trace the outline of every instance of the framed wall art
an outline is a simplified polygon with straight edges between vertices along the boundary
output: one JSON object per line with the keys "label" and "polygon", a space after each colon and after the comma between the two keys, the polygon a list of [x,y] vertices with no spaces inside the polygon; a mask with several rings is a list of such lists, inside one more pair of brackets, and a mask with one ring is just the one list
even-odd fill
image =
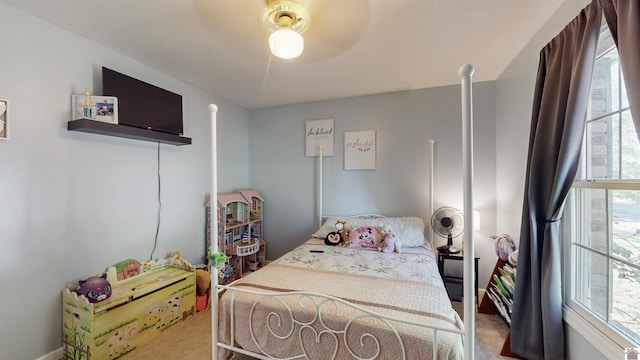
{"label": "framed wall art", "polygon": [[118,124],[118,112],[117,97],[93,96],[86,94],[84,95],[72,95],[72,113],[71,120],[82,119],[89,119],[114,124]]}
{"label": "framed wall art", "polygon": [[306,148],[305,153],[305,157],[315,157],[319,156],[319,147],[322,146],[323,152],[322,150],[323,156],[334,156],[334,119],[323,119],[321,120],[310,120],[306,121],[305,137],[306,139],[305,144]]}
{"label": "framed wall art", "polygon": [[9,140],[9,108],[8,101],[4,99],[0,99],[0,140]]}
{"label": "framed wall art", "polygon": [[367,130],[365,131],[344,132],[344,170],[376,170],[376,130]]}

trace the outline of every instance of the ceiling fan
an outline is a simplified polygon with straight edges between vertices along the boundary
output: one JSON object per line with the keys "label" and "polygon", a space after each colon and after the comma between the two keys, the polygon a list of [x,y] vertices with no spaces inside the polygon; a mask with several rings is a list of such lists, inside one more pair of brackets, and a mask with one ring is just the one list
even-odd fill
{"label": "ceiling fan", "polygon": [[[371,17],[369,0],[252,0],[240,1],[228,0],[222,1],[196,0],[196,11],[201,23],[215,41],[235,52],[249,58],[258,59],[268,58],[279,59],[271,54],[269,37],[279,28],[285,28],[304,36],[304,51],[299,59],[309,62],[319,61],[336,56],[352,47],[363,35]],[[297,36],[289,32],[289,36]]]}
{"label": "ceiling fan", "polygon": [[434,212],[431,219],[431,226],[435,233],[442,237],[447,238],[447,244],[437,248],[439,252],[447,254],[455,254],[460,253],[460,249],[453,246],[453,238],[460,236],[463,233],[464,227],[463,215],[459,210],[452,207],[441,207]]}

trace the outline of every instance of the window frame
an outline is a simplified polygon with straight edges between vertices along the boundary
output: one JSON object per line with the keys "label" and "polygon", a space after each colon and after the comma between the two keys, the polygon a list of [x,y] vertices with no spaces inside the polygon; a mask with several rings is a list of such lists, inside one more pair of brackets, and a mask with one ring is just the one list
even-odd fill
{"label": "window frame", "polygon": [[[631,190],[640,191],[640,179],[586,179],[588,162],[581,161],[578,178],[573,184],[565,205],[563,218],[568,220],[562,222],[563,254],[562,260],[563,292],[563,319],[591,344],[597,344],[597,349],[603,353],[607,358],[624,358],[625,348],[638,348],[640,344],[615,328],[593,311],[574,299],[577,291],[577,269],[574,273],[574,264],[576,264],[578,248],[583,248],[590,252],[607,258],[607,262],[621,260],[608,250],[606,254],[580,243],[577,239],[584,227],[577,219],[580,215],[578,196],[575,189]],[[610,51],[613,42],[607,26],[603,19],[603,25],[598,46],[599,51],[596,60],[605,55]],[[622,102],[618,101],[619,105],[616,110],[612,110],[604,115],[584,120],[590,122],[610,116],[620,116],[621,112],[628,111],[628,106],[622,107]],[[585,126],[583,148],[581,154],[581,159],[587,159],[587,139],[588,127]],[[612,273],[607,273],[607,286],[610,293],[612,286]],[[611,293],[608,294],[607,314],[611,305]],[[618,62],[619,78],[619,83],[624,82]],[[611,239],[607,238],[607,247],[611,246]],[[607,214],[610,209],[607,205]],[[620,90],[617,95],[621,97]],[[617,171],[621,171],[621,165]]]}
{"label": "window frame", "polygon": [[[572,267],[576,257],[576,250],[574,237],[579,233],[577,221],[562,221],[562,237],[571,241],[564,241],[563,252],[563,274],[564,292],[563,319],[591,344],[597,344],[597,348],[606,358],[624,358],[625,348],[636,348],[640,346],[597,316],[589,309],[577,301],[573,300],[576,291]],[[576,196],[572,188],[569,194],[565,207],[563,219],[572,219],[578,208]],[[614,185],[617,189],[630,190],[640,190],[640,183],[630,184],[632,181],[617,180],[605,182]],[[591,188],[602,189],[602,182],[586,181],[575,181],[574,188],[577,183],[579,188]],[[629,189],[629,185],[636,186]]]}

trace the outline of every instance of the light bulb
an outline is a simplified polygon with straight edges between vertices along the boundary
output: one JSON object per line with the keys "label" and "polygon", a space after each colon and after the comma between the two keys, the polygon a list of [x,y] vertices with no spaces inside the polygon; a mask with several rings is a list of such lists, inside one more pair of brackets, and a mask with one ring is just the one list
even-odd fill
{"label": "light bulb", "polygon": [[300,56],[304,49],[304,40],[301,34],[289,28],[279,28],[270,35],[269,42],[270,50],[274,56],[285,59],[292,59]]}

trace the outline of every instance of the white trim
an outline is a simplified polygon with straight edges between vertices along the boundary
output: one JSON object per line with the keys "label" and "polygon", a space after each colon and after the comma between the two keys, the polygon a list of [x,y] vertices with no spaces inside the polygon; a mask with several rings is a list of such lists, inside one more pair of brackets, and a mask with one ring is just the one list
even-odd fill
{"label": "white trim", "polygon": [[51,352],[36,359],[34,360],[57,360],[62,359],[63,355],[63,348],[61,347]]}
{"label": "white trim", "polygon": [[[608,359],[624,359],[624,349],[636,346],[624,340],[620,335],[616,334],[610,329],[599,327],[590,321],[584,316],[574,309],[565,304],[563,307],[563,318],[567,324],[577,331],[587,342],[593,345]],[[616,336],[619,339],[611,339]]]}
{"label": "white trim", "polygon": [[602,189],[625,190],[640,190],[640,180],[635,179],[631,180],[627,179],[619,180],[604,179],[602,180],[586,180],[574,181],[573,186],[575,188],[583,188]]}

